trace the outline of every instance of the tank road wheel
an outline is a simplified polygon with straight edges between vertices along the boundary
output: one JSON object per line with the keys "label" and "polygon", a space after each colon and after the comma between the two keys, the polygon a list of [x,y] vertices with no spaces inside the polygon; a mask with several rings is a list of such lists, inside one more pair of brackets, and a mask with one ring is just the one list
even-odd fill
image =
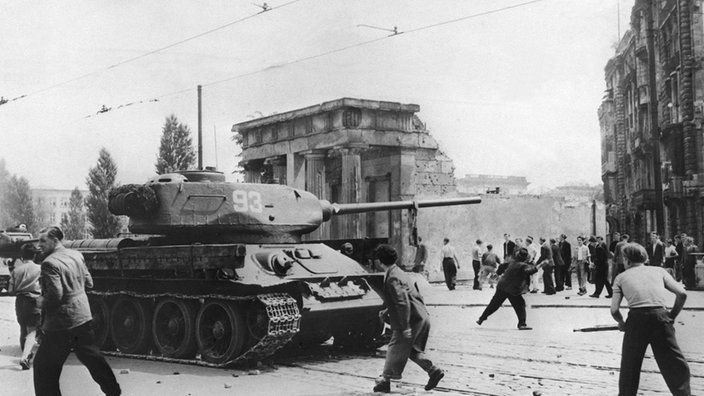
{"label": "tank road wheel", "polygon": [[100,349],[109,350],[114,348],[113,341],[109,339],[110,327],[110,308],[105,298],[101,296],[89,295],[89,302],[92,315],[92,328],[94,332],[95,342]]}
{"label": "tank road wheel", "polygon": [[247,340],[247,329],[244,318],[237,308],[229,302],[216,300],[209,300],[202,305],[196,317],[196,340],[202,359],[207,362],[219,364],[227,362],[237,357],[242,353]]}
{"label": "tank road wheel", "polygon": [[167,298],[159,301],[154,309],[152,324],[152,331],[154,346],[163,356],[173,358],[191,358],[195,356],[196,349],[195,334],[195,309],[192,303],[172,298]]}
{"label": "tank road wheel", "polygon": [[146,301],[131,297],[120,297],[115,302],[112,308],[111,323],[110,322],[111,335],[116,347],[122,352],[132,354],[148,353],[151,339],[151,321],[149,305]]}

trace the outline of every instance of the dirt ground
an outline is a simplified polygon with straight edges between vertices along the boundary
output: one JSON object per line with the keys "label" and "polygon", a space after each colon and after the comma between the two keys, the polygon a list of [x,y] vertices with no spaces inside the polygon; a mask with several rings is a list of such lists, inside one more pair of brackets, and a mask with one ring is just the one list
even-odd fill
{"label": "dirt ground", "polygon": [[[446,376],[434,392],[422,390],[428,376],[410,361],[402,380],[393,384],[393,392],[403,394],[528,395],[613,395],[617,393],[618,372],[622,334],[617,331],[583,333],[573,332],[573,328],[613,323],[608,310],[609,300],[578,296],[571,290],[553,296],[527,295],[529,325],[533,326],[534,331],[517,331],[515,316],[510,306],[504,306],[479,327],[475,321],[493,294],[493,290],[473,291],[471,285],[461,285],[452,293],[439,283],[423,288],[432,318],[433,326],[428,346],[429,357],[446,371]],[[108,359],[126,395],[368,395],[383,366],[384,350],[355,352],[339,350],[328,343],[319,347],[289,355],[276,355],[272,361],[253,369],[219,369],[112,357]],[[19,365],[18,327],[14,315],[14,297],[1,297],[0,302],[0,395],[33,396],[32,371],[21,371]],[[701,330],[704,324],[704,292],[690,292],[690,298],[676,325],[680,344],[691,366],[693,394],[704,394],[704,344],[701,340]],[[72,354],[64,368],[61,381],[64,396],[89,396],[102,394],[85,369]],[[640,389],[643,395],[669,394],[649,349],[644,363]]]}

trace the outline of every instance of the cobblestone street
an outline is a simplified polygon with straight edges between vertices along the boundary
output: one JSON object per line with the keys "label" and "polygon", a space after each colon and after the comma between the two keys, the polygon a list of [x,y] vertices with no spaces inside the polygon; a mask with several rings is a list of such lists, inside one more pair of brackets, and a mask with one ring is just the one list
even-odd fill
{"label": "cobblestone street", "polygon": [[[513,309],[506,304],[480,327],[474,322],[493,294],[493,290],[473,291],[470,285],[461,285],[452,293],[439,283],[423,289],[432,316],[433,326],[429,343],[429,356],[448,373],[435,391],[426,393],[422,388],[427,379],[424,372],[410,362],[402,380],[394,383],[392,391],[405,394],[534,395],[616,395],[622,333],[616,331],[596,332],[572,332],[574,328],[613,323],[608,310],[609,300],[577,296],[575,291],[565,291],[553,296],[527,294],[528,320],[534,331],[517,331]],[[378,351],[353,353],[342,351],[327,344],[294,356],[278,355],[272,364],[266,364],[254,370],[216,369],[109,357],[125,395],[264,395],[275,394],[298,395],[367,395],[383,366],[384,347]],[[3,395],[33,396],[32,372],[19,370],[18,330],[14,319],[13,298],[0,298],[0,381]],[[691,290],[685,309],[677,320],[678,339],[692,370],[692,394],[704,394],[704,347],[700,334],[704,319],[704,293]],[[62,388],[66,396],[100,394],[87,371],[72,354],[63,371]],[[670,394],[649,351],[643,366],[640,389],[643,395]]]}

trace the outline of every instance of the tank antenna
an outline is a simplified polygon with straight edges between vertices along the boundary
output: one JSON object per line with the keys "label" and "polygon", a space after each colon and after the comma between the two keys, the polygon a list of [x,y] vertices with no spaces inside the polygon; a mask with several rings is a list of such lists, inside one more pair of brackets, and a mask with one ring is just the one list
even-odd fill
{"label": "tank antenna", "polygon": [[214,143],[215,161],[215,167],[216,169],[220,168],[218,166],[217,145],[217,140],[216,127],[215,125],[213,126],[214,130]]}

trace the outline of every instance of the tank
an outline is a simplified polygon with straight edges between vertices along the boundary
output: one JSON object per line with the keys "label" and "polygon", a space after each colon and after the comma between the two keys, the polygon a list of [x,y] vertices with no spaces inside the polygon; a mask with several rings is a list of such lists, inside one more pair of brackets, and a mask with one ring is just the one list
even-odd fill
{"label": "tank", "polygon": [[288,343],[309,344],[321,343],[333,335],[336,342],[345,345],[374,345],[384,327],[377,314],[383,305],[381,294],[384,273],[375,272],[322,243],[302,241],[302,236],[315,230],[334,216],[357,213],[479,203],[478,197],[430,201],[347,204],[333,204],[304,191],[281,185],[227,183],[222,173],[210,171],[191,171],[157,176],[143,185],[125,185],[110,191],[108,206],[112,214],[129,216],[129,234],[117,238],[68,241],[64,245],[82,252],[94,280],[94,287],[89,293],[97,339],[102,349],[141,357],[188,360],[216,367],[266,358]]}

